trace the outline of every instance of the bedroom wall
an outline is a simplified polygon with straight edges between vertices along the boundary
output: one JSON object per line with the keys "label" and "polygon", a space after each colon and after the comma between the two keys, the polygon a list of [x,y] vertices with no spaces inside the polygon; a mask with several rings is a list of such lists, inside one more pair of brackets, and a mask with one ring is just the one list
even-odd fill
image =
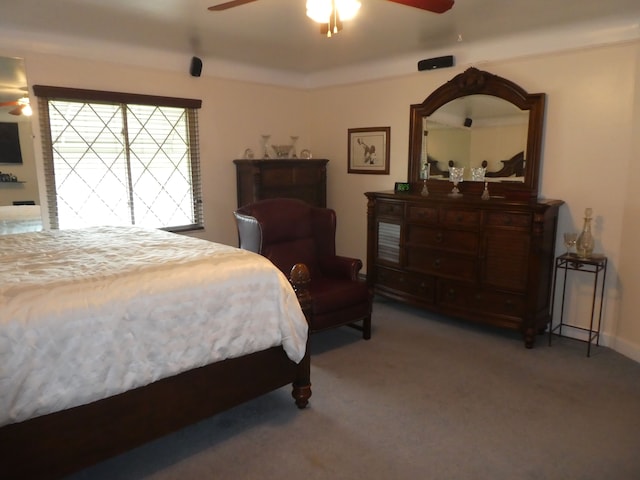
{"label": "bedroom wall", "polygon": [[[640,308],[640,297],[633,293],[638,283],[638,253],[635,247],[639,242],[637,186],[638,170],[638,117],[640,110],[637,99],[639,42],[505,61],[488,62],[474,65],[515,81],[529,92],[547,92],[546,124],[540,187],[541,197],[562,199],[566,202],[560,212],[556,252],[564,251],[560,233],[581,230],[584,208],[594,208],[596,249],[609,256],[602,341],[640,362],[640,324],[636,313]],[[393,182],[407,180],[409,104],[422,102],[434,89],[467,67],[462,65],[453,68],[421,72],[399,78],[314,90],[310,100],[312,144],[315,151],[331,159],[329,166],[328,203],[338,211],[338,248],[341,253],[366,258],[366,210],[365,191],[393,189]],[[391,126],[391,167],[389,176],[347,174],[347,128],[371,126]],[[565,315],[582,326],[587,326],[590,312],[592,276],[576,276],[569,284],[569,301]]]}
{"label": "bedroom wall", "polygon": [[[188,58],[182,72],[41,53],[29,50],[0,53],[24,56],[29,83],[200,98],[204,101],[200,116],[201,149],[205,210],[205,231],[197,235],[207,239],[234,245],[238,242],[231,213],[236,205],[235,173],[233,162],[248,146],[259,152],[261,134],[271,134],[274,144],[287,141],[290,135],[299,135],[298,148],[311,148],[316,158],[328,157],[328,204],[338,212],[338,253],[366,258],[366,191],[391,189],[395,181],[406,180],[408,138],[409,104],[421,102],[438,86],[465,69],[465,65],[374,81],[310,90],[226,80],[207,75],[197,78],[188,76]],[[529,91],[548,93],[540,192],[542,197],[563,199],[566,203],[560,212],[559,231],[580,230],[583,208],[592,207],[595,213],[596,250],[606,253],[610,260],[606,293],[603,343],[640,362],[640,326],[635,313],[640,310],[640,296],[634,294],[639,281],[637,244],[640,240],[638,197],[633,188],[639,176],[637,131],[640,124],[640,102],[637,98],[640,43],[634,43],[512,60],[478,63],[474,65],[510,79]],[[391,126],[391,166],[389,175],[347,175],[347,128]],[[570,285],[572,298],[567,315],[585,320],[590,300],[590,281],[578,279]],[[41,167],[41,155],[36,142],[36,160]],[[556,250],[560,253],[564,248],[559,237]],[[39,130],[33,129],[38,143]]]}
{"label": "bedroom wall", "polygon": [[[308,129],[304,121],[305,103],[308,93],[302,90],[220,79],[211,76],[191,77],[188,72],[188,57],[183,72],[129,66],[106,62],[24,51],[18,53],[24,57],[29,85],[48,85],[202,99],[202,107],[199,113],[200,150],[202,166],[205,231],[193,235],[222,243],[237,245],[237,236],[232,214],[236,206],[235,167],[231,160],[242,157],[246,148],[251,148],[258,155],[261,150],[261,134],[271,134],[272,143],[290,143],[290,135],[299,135],[298,148],[305,148],[309,142],[305,134]],[[34,111],[35,157],[41,174],[42,162],[37,113]],[[40,186],[45,185],[40,177]]]}

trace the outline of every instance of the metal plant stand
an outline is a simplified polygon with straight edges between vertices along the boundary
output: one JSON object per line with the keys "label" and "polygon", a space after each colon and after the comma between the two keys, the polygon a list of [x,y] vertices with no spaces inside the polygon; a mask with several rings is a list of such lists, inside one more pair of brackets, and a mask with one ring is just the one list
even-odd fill
{"label": "metal plant stand", "polygon": [[[565,326],[587,332],[588,336],[587,343],[587,357],[590,357],[591,346],[594,341],[596,346],[599,346],[599,341],[602,317],[607,264],[607,257],[603,255],[593,255],[589,258],[580,258],[576,254],[566,253],[556,258],[552,295],[551,320],[551,325],[549,331],[549,345],[551,345],[552,337],[553,333],[557,330],[559,336],[562,336],[562,327]],[[564,313],[567,273],[569,271],[574,271],[594,274],[593,292],[592,296],[590,324],[588,328],[575,325],[564,322]],[[553,316],[555,305],[555,297],[558,273],[561,269],[563,271],[562,282],[562,296],[560,314],[560,321],[558,325],[553,326]],[[596,324],[595,320],[595,312],[598,289],[598,283],[601,277],[601,284],[599,292],[599,309]]]}

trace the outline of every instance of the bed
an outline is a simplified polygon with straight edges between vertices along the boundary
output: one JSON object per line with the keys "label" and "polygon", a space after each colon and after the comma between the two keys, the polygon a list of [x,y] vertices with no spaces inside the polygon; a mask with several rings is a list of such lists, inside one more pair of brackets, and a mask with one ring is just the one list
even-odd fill
{"label": "bed", "polygon": [[99,227],[87,229],[34,232],[0,237],[0,446],[0,462],[4,478],[56,478],[92,464],[290,383],[295,404],[304,409],[311,394],[310,384],[307,323],[294,287],[267,259],[245,250],[159,230],[125,227]]}
{"label": "bed", "polygon": [[0,235],[8,234],[29,232],[42,230],[41,207],[38,205],[13,205],[9,206],[0,206]]}

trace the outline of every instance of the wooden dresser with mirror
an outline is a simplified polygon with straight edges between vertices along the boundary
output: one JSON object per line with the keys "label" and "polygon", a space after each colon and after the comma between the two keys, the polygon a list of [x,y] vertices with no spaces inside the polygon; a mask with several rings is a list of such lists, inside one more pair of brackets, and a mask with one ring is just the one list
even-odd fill
{"label": "wooden dresser with mirror", "polygon": [[[534,346],[535,336],[545,330],[550,320],[550,299],[558,212],[563,201],[538,199],[538,186],[545,103],[545,94],[529,94],[513,82],[481,70],[470,68],[438,88],[421,103],[410,106],[410,135],[408,181],[411,187],[409,192],[368,192],[367,280],[377,294],[451,316],[521,331],[527,348]],[[465,167],[465,175],[458,185],[461,196],[450,196],[453,185],[449,176],[449,166]],[[470,170],[484,166],[485,181],[471,180]],[[483,195],[486,186],[489,196]]]}

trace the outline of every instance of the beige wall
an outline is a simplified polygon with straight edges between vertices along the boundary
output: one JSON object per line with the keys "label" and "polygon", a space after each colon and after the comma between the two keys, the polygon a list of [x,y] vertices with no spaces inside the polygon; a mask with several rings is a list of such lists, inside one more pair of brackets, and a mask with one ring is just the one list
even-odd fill
{"label": "beige wall", "polygon": [[[271,134],[273,143],[287,143],[292,135],[299,135],[298,148],[308,147],[309,139],[305,134],[308,129],[304,123],[305,100],[309,93],[301,90],[222,80],[212,77],[190,77],[187,71],[177,72],[139,68],[80,59],[23,52],[29,85],[49,85],[202,99],[202,108],[199,114],[200,150],[202,166],[205,221],[205,231],[196,235],[210,240],[233,245],[238,244],[232,213],[236,206],[236,189],[233,159],[241,157],[246,148],[251,148],[257,153],[261,151],[261,134]],[[39,140],[40,131],[36,128],[36,158],[40,165],[42,161]],[[37,111],[33,118],[37,125]]]}
{"label": "beige wall", "polygon": [[640,361],[637,353],[640,348],[640,216],[640,197],[637,192],[640,183],[640,48],[636,48],[633,52],[634,58],[629,60],[635,72],[634,87],[628,98],[629,105],[633,107],[633,116],[630,123],[631,127],[629,137],[624,140],[631,144],[626,168],[621,168],[621,173],[613,175],[613,181],[608,182],[602,188],[606,191],[619,188],[624,191],[624,197],[622,205],[618,206],[622,220],[622,228],[620,236],[620,252],[617,265],[618,283],[618,290],[612,293],[620,300],[620,310],[614,321],[610,331],[615,338],[612,347],[624,353],[634,348],[636,354],[633,358]]}
{"label": "beige wall", "polygon": [[[24,51],[18,53],[25,57],[29,83],[201,98],[200,126],[206,229],[200,236],[215,241],[236,245],[236,233],[231,214],[236,205],[235,173],[232,161],[248,147],[260,151],[260,134],[271,134],[275,144],[287,141],[290,135],[299,135],[298,148],[311,148],[315,158],[328,157],[328,204],[338,213],[338,249],[341,254],[366,258],[366,191],[391,189],[395,181],[407,180],[409,104],[422,102],[435,88],[466,68],[462,66],[413,74],[391,79],[305,91],[205,77],[195,78],[183,73],[124,66]],[[596,249],[609,255],[603,341],[640,362],[640,326],[635,312],[640,311],[640,295],[636,294],[638,282],[638,253],[634,246],[640,243],[639,208],[634,179],[638,179],[640,145],[637,140],[640,123],[640,102],[637,98],[640,42],[508,61],[474,65],[510,79],[531,92],[548,93],[540,196],[563,199],[558,232],[580,229],[584,207],[594,208]],[[391,166],[389,175],[347,174],[347,128],[391,126]],[[571,298],[566,315],[584,322],[590,302],[590,280],[578,278],[570,284]],[[556,251],[564,250],[559,237]],[[39,145],[35,154],[40,162]]]}
{"label": "beige wall", "polygon": [[[621,352],[640,361],[640,323],[635,312],[640,311],[640,296],[636,294],[638,282],[638,254],[634,246],[640,243],[640,227],[637,194],[632,179],[638,177],[639,162],[633,160],[638,156],[639,107],[637,97],[639,43],[485,64],[476,66],[514,81],[530,92],[546,92],[548,96],[540,191],[542,197],[562,199],[567,203],[561,208],[558,231],[581,230],[584,208],[593,207],[595,216],[596,250],[605,253],[609,258],[603,326],[605,333],[603,340]],[[422,72],[399,78],[349,86],[321,89],[312,92],[310,111],[315,112],[311,122],[313,148],[330,158],[328,204],[337,210],[339,222],[338,245],[341,253],[364,258],[366,253],[366,213],[365,191],[391,189],[395,181],[407,180],[409,104],[421,102],[439,85],[466,68],[455,67],[450,69]],[[346,174],[346,132],[349,127],[391,126],[391,167],[389,176]],[[590,311],[592,277],[588,275],[570,278],[566,317],[583,326],[587,324]],[[564,248],[559,234],[556,251],[561,253]]]}

